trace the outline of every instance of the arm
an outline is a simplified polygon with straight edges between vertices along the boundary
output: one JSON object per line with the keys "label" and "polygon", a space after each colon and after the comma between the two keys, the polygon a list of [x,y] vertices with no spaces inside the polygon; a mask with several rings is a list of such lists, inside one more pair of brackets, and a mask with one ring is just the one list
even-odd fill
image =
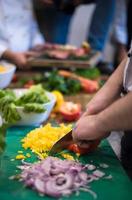
{"label": "arm", "polygon": [[102,127],[101,128],[103,132],[105,131],[109,131],[109,132],[114,130],[118,131],[123,130],[132,130],[132,91],[125,96],[121,98],[115,102],[110,106],[102,112],[100,113],[98,117],[97,117],[102,125],[101,125]]}
{"label": "arm", "polygon": [[123,81],[123,74],[126,61],[126,58],[119,66],[104,86],[97,94],[93,99],[88,105],[88,108],[84,115],[80,118],[76,124],[76,128],[73,132],[73,137],[76,142],[80,141],[81,140],[92,140],[105,137],[108,136],[109,132],[113,130],[126,130],[130,128],[131,124],[129,118],[132,112],[131,104],[132,100],[132,95],[131,93],[126,96],[127,97],[120,98],[119,99]]}
{"label": "arm", "polygon": [[99,91],[92,100],[88,103],[86,113],[89,114],[95,114],[103,110],[108,106],[114,102],[114,101],[120,97],[121,89],[122,89],[123,79],[123,74],[125,66],[127,59],[124,59],[122,62],[115,71],[112,75],[108,80],[106,83]]}
{"label": "arm", "polygon": [[73,138],[76,142],[80,142],[82,140],[94,140],[103,138],[108,136],[111,131],[131,130],[132,128],[132,92],[131,92],[125,96],[119,99],[112,104],[103,111],[96,115],[86,115],[81,118],[80,119],[77,123],[76,125],[76,129],[73,132]]}

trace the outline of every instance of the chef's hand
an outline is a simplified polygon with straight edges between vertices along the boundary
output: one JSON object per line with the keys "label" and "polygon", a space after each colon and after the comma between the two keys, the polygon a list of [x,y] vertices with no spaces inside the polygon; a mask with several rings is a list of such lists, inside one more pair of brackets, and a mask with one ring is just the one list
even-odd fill
{"label": "chef's hand", "polygon": [[36,53],[32,51],[28,51],[26,52],[18,53],[14,53],[12,60],[18,67],[23,68],[27,67],[28,68],[29,67],[27,62],[30,57],[35,57],[36,55]]}
{"label": "chef's hand", "polygon": [[9,50],[6,50],[2,56],[2,58],[6,59],[17,65],[17,66],[21,68],[26,67],[28,67],[27,63],[28,59],[29,58],[33,56],[33,58],[36,54],[36,53],[32,51],[22,52],[13,52]]}
{"label": "chef's hand", "polygon": [[87,144],[89,147],[89,143],[87,142],[94,140],[99,140],[108,136],[110,134],[104,131],[104,126],[101,122],[98,115],[87,115],[85,112],[84,115],[80,118],[76,124],[75,129],[74,129],[72,134],[74,142],[76,143],[82,147],[87,147]]}

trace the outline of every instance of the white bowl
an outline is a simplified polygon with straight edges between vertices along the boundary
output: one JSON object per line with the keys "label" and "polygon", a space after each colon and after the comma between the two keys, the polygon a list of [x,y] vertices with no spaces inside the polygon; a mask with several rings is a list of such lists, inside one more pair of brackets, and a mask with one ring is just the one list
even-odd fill
{"label": "white bowl", "polygon": [[7,70],[3,72],[0,72],[0,89],[6,88],[10,83],[12,79],[16,69],[16,66],[15,65],[2,61],[4,62],[0,62],[0,65],[4,66]]}
{"label": "white bowl", "polygon": [[[43,107],[44,107],[46,111],[41,113],[37,113],[31,112],[32,113],[27,113],[23,111],[23,107],[19,107],[18,105],[17,110],[18,111],[21,117],[21,120],[16,123],[15,125],[39,125],[47,120],[55,104],[56,100],[55,96],[51,93],[46,91],[46,94],[49,99],[49,102],[44,104],[43,103]],[[21,96],[23,94],[28,90],[26,89],[15,89],[14,91],[17,96]]]}

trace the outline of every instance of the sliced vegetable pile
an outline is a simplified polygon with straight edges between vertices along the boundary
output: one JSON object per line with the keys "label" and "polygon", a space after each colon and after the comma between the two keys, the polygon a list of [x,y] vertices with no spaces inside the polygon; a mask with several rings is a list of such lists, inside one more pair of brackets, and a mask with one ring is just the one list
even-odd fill
{"label": "sliced vegetable pile", "polygon": [[13,90],[0,90],[0,114],[6,123],[11,124],[15,123],[20,120],[21,117],[20,116],[17,110],[17,107],[23,107],[23,110],[26,112],[31,112],[40,113],[45,111],[44,108],[43,104],[48,102],[49,100],[45,93],[45,91],[40,84],[36,86],[32,86],[26,93],[19,97],[17,97]]}
{"label": "sliced vegetable pile", "polygon": [[[90,188],[89,183],[97,180],[105,175],[104,173],[98,170],[96,170],[95,171],[96,167],[92,165],[84,165],[78,162],[66,160],[62,160],[57,158],[52,157],[48,157],[40,162],[32,164],[26,163],[22,166],[18,166],[22,171],[20,175],[19,180],[23,182],[25,186],[30,187],[35,190],[42,195],[47,195],[53,197],[58,198],[62,196],[68,196],[72,194],[72,193],[76,193],[76,195],[79,195],[79,191],[84,191],[89,193],[95,198],[97,198],[97,195]],[[95,170],[93,173],[90,172],[91,170]]]}
{"label": "sliced vegetable pile", "polygon": [[70,125],[65,126],[67,125],[62,124],[58,127],[54,127],[50,125],[52,124],[47,124],[46,126],[39,128],[37,128],[28,133],[22,140],[22,146],[24,149],[28,149],[28,148],[34,153],[38,155],[38,157],[42,159],[48,156],[48,153],[54,144],[56,142],[62,137],[69,132],[72,128],[72,126]]}

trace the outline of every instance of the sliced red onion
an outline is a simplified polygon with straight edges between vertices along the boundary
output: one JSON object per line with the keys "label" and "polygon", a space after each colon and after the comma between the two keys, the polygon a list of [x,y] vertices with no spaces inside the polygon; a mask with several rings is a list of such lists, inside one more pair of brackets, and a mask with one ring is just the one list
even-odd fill
{"label": "sliced red onion", "polygon": [[46,195],[58,198],[62,196],[62,192],[61,191],[53,190],[53,186],[52,188],[51,183],[53,183],[53,181],[51,178],[50,180],[46,182],[45,187],[45,193]]}
{"label": "sliced red onion", "polygon": [[95,166],[91,164],[87,164],[87,166],[86,166],[89,171],[92,171],[96,169],[96,166]]}
{"label": "sliced red onion", "polygon": [[80,190],[86,192],[90,193],[93,197],[95,199],[97,199],[97,194],[88,188],[84,187],[85,188],[80,188]]}
{"label": "sliced red onion", "polygon": [[81,181],[87,182],[88,176],[88,174],[87,173],[82,171],[83,172],[78,173],[78,175]]}
{"label": "sliced red onion", "polygon": [[95,193],[88,188],[88,184],[93,181],[97,180],[105,175],[102,171],[98,170],[94,170],[93,174],[89,174],[88,175],[87,170],[92,170],[96,168],[95,166],[90,164],[85,166],[78,162],[65,160],[61,160],[57,158],[51,157],[46,158],[46,159],[34,164],[29,164],[27,163],[19,167],[22,171],[20,175],[20,179],[19,180],[24,182],[25,185],[37,191],[41,194],[51,196],[57,198],[61,197],[62,196],[68,196],[72,193],[74,192],[79,193],[80,189],[84,191],[86,191],[93,195],[94,199],[96,197]]}
{"label": "sliced red onion", "polygon": [[112,179],[113,178],[112,175],[107,175],[109,176],[104,177],[104,179]]}
{"label": "sliced red onion", "polygon": [[92,182],[99,179],[97,178],[99,177],[97,177],[93,175],[88,175],[87,182],[88,183]]}
{"label": "sliced red onion", "polygon": [[110,166],[104,163],[101,163],[99,166],[103,168],[108,168]]}
{"label": "sliced red onion", "polygon": [[28,179],[25,180],[25,185],[29,187],[35,186],[34,185],[34,179],[32,178]]}
{"label": "sliced red onion", "polygon": [[45,185],[44,181],[40,180],[42,179],[37,178],[34,182],[34,186],[37,191],[43,194],[45,194]]}
{"label": "sliced red onion", "polygon": [[105,175],[105,173],[99,170],[95,170],[93,173],[94,176],[101,178]]}

